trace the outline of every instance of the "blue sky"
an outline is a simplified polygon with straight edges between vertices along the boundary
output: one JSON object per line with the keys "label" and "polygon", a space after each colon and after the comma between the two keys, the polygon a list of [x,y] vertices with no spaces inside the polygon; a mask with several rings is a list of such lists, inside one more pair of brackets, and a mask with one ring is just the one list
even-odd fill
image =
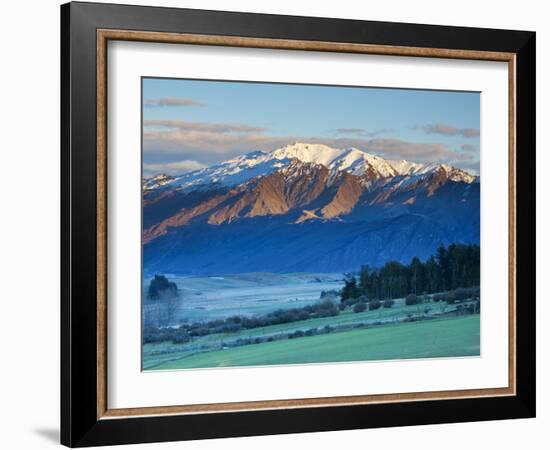
{"label": "blue sky", "polygon": [[297,141],[320,142],[339,148],[352,146],[389,159],[407,159],[412,161],[448,163],[477,174],[479,170],[480,93],[308,85],[143,78],[143,131],[144,175],[161,172],[178,173],[210,165],[253,150],[269,151]]}

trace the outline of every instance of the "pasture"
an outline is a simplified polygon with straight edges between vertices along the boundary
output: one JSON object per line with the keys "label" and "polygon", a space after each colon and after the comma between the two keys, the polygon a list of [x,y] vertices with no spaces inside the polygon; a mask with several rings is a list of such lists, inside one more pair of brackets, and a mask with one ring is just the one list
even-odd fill
{"label": "pasture", "polygon": [[[480,315],[475,315],[458,316],[404,323],[394,323],[390,320],[385,323],[373,327],[293,339],[288,339],[204,352],[193,351],[191,347],[178,346],[168,343],[144,345],[143,369],[162,370],[285,364],[296,364],[330,362],[363,361],[469,356],[478,356],[480,352]],[[315,326],[310,322],[326,320],[342,320],[342,316],[335,318],[312,319],[299,323],[278,325],[275,327],[310,327]],[[365,313],[349,314],[343,319],[358,320],[360,315],[374,315],[380,311],[370,311]],[[247,331],[243,333],[257,332],[263,334],[276,331],[266,328]],[[203,338],[220,339],[215,334]]]}

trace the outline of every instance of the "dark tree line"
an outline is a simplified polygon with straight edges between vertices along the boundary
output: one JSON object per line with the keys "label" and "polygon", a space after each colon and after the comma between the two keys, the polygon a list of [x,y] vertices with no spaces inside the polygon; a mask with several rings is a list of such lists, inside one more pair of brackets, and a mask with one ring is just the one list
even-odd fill
{"label": "dark tree line", "polygon": [[223,319],[215,319],[203,322],[183,323],[176,328],[162,328],[155,326],[150,326],[144,327],[143,343],[149,343],[167,341],[172,341],[175,343],[183,343],[188,342],[191,338],[213,334],[229,333],[276,325],[296,322],[314,318],[333,317],[338,315],[339,311],[335,304],[329,300],[325,300],[298,308],[286,309],[279,309],[261,316],[233,316]]}
{"label": "dark tree line", "polygon": [[341,294],[342,301],[364,296],[370,300],[375,299],[391,299],[404,297],[410,294],[432,293],[452,290],[463,287],[479,286],[480,278],[480,247],[476,245],[452,244],[447,247],[440,245],[435,254],[423,262],[415,256],[408,265],[393,261],[388,262],[380,268],[373,268],[367,265],[362,267],[358,276],[351,274],[347,275]]}

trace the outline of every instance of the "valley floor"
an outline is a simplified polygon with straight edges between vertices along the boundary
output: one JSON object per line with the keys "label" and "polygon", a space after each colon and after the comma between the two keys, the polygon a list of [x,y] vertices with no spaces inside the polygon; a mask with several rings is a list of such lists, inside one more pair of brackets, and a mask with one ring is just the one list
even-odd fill
{"label": "valley floor", "polygon": [[[237,274],[213,276],[187,277],[169,276],[169,279],[177,284],[180,293],[181,301],[177,309],[175,320],[175,325],[181,321],[204,321],[229,317],[233,315],[263,315],[278,309],[286,309],[300,307],[317,302],[322,291],[339,290],[343,287],[343,274],[292,273],[288,274],[258,273]],[[145,277],[143,289],[147,292],[148,284],[151,277]],[[144,314],[147,318],[149,305],[144,304]]]}
{"label": "valley floor", "polygon": [[[320,363],[355,361],[375,361],[401,359],[472,356],[480,356],[480,314],[471,315],[442,317],[414,322],[394,322],[389,320],[376,326],[294,339],[288,339],[230,348],[201,352],[182,347],[167,343],[157,344],[146,344],[143,349],[143,370],[164,370],[261,365]],[[358,320],[363,315],[373,315],[379,311],[368,311],[360,314],[342,314],[335,320]],[[282,327],[296,328],[297,324],[275,325],[278,329],[274,331],[267,327],[257,331],[263,334],[278,331]],[[317,326],[322,324],[310,322],[334,319],[334,318],[305,320],[299,326]],[[223,339],[223,336],[205,336],[205,338]],[[252,330],[245,333],[250,335]]]}

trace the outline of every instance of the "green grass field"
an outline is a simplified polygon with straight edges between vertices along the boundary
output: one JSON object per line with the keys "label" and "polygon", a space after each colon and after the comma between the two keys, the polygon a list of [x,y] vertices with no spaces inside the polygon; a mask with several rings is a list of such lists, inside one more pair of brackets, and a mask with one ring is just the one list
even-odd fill
{"label": "green grass field", "polygon": [[371,324],[378,321],[384,322],[401,320],[408,314],[422,314],[426,307],[430,308],[430,314],[437,314],[450,309],[443,303],[433,303],[421,305],[405,306],[403,299],[398,299],[391,309],[381,308],[377,310],[354,313],[350,310],[342,311],[337,317],[329,317],[309,319],[301,321],[252,329],[229,333],[217,333],[195,338],[191,344],[174,344],[170,342],[164,342],[152,344],[144,344],[143,349],[143,366],[144,370],[155,369],[161,364],[196,352],[198,346],[204,345],[221,347],[223,341],[233,341],[240,338],[251,338],[282,333],[287,333],[300,330],[304,331],[313,328],[321,328],[328,325],[333,326],[360,324]]}
{"label": "green grass field", "polygon": [[370,328],[293,339],[274,341],[194,354],[190,351],[174,352],[169,356],[155,357],[144,350],[144,368],[156,370],[203,368],[260,365],[317,363],[326,362],[363,361],[441,357],[474,356],[480,355],[480,315],[472,315],[405,323],[383,325]]}

